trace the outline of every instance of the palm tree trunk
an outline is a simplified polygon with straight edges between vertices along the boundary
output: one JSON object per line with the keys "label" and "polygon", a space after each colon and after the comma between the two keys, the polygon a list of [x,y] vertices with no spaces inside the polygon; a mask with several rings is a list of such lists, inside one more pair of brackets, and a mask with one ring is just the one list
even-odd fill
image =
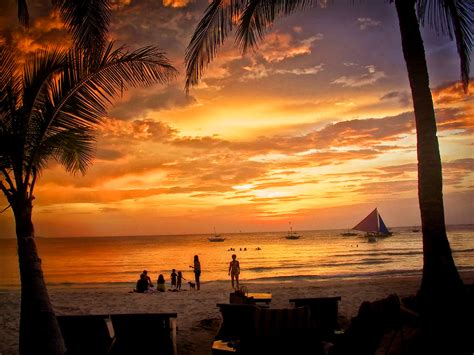
{"label": "palm tree trunk", "polygon": [[418,175],[418,191],[422,225],[423,239],[423,276],[419,293],[420,311],[428,327],[445,331],[447,326],[453,328],[453,323],[440,324],[448,319],[452,320],[463,310],[456,308],[464,301],[465,289],[454,262],[446,232],[442,190],[442,169],[437,134],[436,121],[431,93],[423,43],[415,10],[415,0],[395,0],[401,34],[402,44],[413,99],[417,137]]}
{"label": "palm tree trunk", "polygon": [[41,264],[41,260],[38,255],[34,234],[34,229],[32,221],[32,204],[31,200],[19,197],[14,200],[17,201],[11,204],[15,216],[18,250],[21,285],[21,302],[20,335],[19,343],[20,349],[20,354],[24,355],[35,354],[65,354],[65,348],[56,317],[51,304],[43,275]]}

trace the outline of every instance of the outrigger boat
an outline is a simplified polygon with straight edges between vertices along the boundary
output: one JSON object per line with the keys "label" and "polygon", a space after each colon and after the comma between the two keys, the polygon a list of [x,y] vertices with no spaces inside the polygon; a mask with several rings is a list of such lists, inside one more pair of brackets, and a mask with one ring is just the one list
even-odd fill
{"label": "outrigger boat", "polygon": [[292,226],[290,221],[290,229],[285,237],[286,239],[295,240],[300,238],[301,237],[298,233],[293,231]]}
{"label": "outrigger boat", "polygon": [[366,237],[368,238],[368,242],[376,242],[377,238],[391,236],[392,232],[389,231],[376,207],[371,213],[354,227],[351,229],[366,232]]}
{"label": "outrigger boat", "polygon": [[349,229],[348,231],[341,233],[341,236],[356,236],[359,234],[350,231]]}
{"label": "outrigger boat", "polygon": [[208,238],[209,241],[212,242],[221,242],[225,241],[225,238],[221,236],[222,235],[216,233],[216,232],[214,227],[214,234],[213,236]]}

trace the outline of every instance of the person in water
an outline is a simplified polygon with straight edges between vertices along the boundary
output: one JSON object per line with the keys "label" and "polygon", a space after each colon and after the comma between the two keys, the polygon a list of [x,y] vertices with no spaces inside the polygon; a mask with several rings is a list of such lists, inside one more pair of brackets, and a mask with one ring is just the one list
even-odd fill
{"label": "person in water", "polygon": [[[238,260],[236,260],[236,254],[232,254],[232,260],[230,263],[228,273],[231,277],[231,280],[232,288],[239,289],[239,279],[240,269],[240,265]],[[234,280],[235,280],[237,288],[234,287]]]}
{"label": "person in water", "polygon": [[200,280],[201,270],[201,266],[198,255],[195,255],[194,258],[194,266],[189,266],[194,269],[195,278],[196,286],[196,290],[200,290]]}

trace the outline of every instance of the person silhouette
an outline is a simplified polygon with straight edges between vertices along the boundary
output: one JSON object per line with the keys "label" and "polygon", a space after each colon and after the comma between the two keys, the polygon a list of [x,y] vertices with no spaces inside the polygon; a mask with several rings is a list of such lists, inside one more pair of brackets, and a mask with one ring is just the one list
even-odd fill
{"label": "person silhouette", "polygon": [[196,286],[196,290],[200,290],[200,282],[201,270],[201,266],[198,255],[195,255],[194,258],[194,266],[189,266],[194,269],[195,278]]}
{"label": "person silhouette", "polygon": [[232,260],[230,263],[228,273],[231,277],[231,282],[232,286],[235,290],[234,283],[234,278],[236,283],[237,288],[235,289],[239,289],[239,280],[240,268],[240,264],[238,260],[236,260],[236,254],[232,254]]}

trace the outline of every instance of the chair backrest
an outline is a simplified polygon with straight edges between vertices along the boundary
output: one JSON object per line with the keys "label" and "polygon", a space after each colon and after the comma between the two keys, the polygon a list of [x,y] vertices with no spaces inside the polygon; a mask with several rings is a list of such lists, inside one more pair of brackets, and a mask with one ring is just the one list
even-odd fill
{"label": "chair backrest", "polygon": [[254,334],[256,327],[256,320],[255,315],[259,308],[258,306],[246,304],[218,304],[222,317],[222,322],[215,339],[236,338],[242,337],[243,335]]}
{"label": "chair backrest", "polygon": [[312,322],[321,337],[325,338],[332,338],[334,330],[338,329],[338,303],[341,299],[340,295],[335,297],[322,297],[312,298],[290,299],[290,302],[294,303],[296,307],[308,306],[310,310]]}
{"label": "chair backrest", "polygon": [[278,354],[319,355],[324,353],[321,342],[312,335],[313,329],[311,325],[310,311],[308,307],[297,307],[299,308],[277,309],[259,308],[255,315],[256,323],[256,330],[254,336],[243,337],[241,343],[241,353],[246,354]]}
{"label": "chair backrest", "polygon": [[299,308],[277,309],[268,309],[262,308],[258,310],[256,318],[256,335],[262,337],[271,337],[290,336],[307,332],[311,327],[310,311],[308,307],[297,307]]}
{"label": "chair backrest", "polygon": [[176,313],[157,313],[153,314],[111,314],[111,318],[115,334],[115,341],[113,354],[137,354],[141,353],[168,354],[173,354],[176,347],[175,340],[172,335],[171,323],[170,319],[177,317]]}
{"label": "chair backrest", "polygon": [[65,343],[68,355],[85,354],[97,355],[108,354],[109,351],[113,342],[113,338],[110,333],[107,325],[108,315],[72,315],[68,316],[57,316],[58,321]]}

